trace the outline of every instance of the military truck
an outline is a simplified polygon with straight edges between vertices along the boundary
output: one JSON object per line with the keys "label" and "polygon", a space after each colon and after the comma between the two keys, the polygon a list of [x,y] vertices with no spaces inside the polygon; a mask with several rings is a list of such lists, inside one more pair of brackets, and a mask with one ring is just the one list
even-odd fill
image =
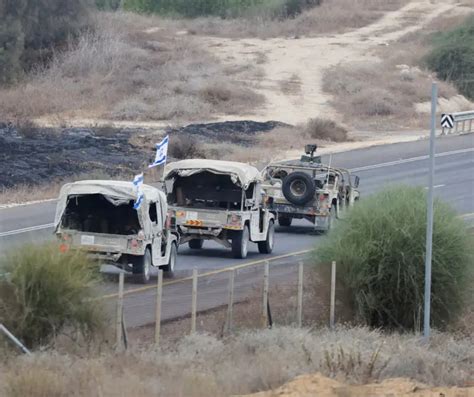
{"label": "military truck", "polygon": [[249,241],[257,244],[260,253],[268,254],[272,252],[274,244],[274,214],[267,208],[262,187],[262,178],[260,172],[254,167],[244,163],[202,159],[192,159],[170,163],[166,168],[164,178],[167,195],[168,203],[173,211],[180,237],[180,244],[188,243],[191,249],[202,249],[204,240],[212,240],[232,250],[233,256],[237,258],[247,258]]}
{"label": "military truck", "polygon": [[144,200],[138,210],[133,209],[136,194],[133,182],[93,180],[66,184],[61,189],[55,215],[55,232],[61,244],[60,249],[65,250],[79,248],[85,250],[101,264],[112,265],[133,273],[137,282],[148,283],[152,267],[160,267],[171,276],[175,268],[179,236],[176,230],[171,230],[172,220],[168,215],[168,209],[165,194],[152,186],[143,185]]}
{"label": "military truck", "polygon": [[315,231],[324,232],[330,229],[335,219],[343,216],[343,212],[350,207],[358,200],[360,195],[357,189],[359,184],[359,177],[353,175],[346,169],[329,165],[321,164],[321,156],[314,156],[318,145],[306,145],[305,150],[306,154],[298,160],[272,163],[267,166],[262,172],[265,181],[264,186],[269,202],[269,207],[276,215],[280,226],[289,227],[294,219],[305,219],[313,223]]}

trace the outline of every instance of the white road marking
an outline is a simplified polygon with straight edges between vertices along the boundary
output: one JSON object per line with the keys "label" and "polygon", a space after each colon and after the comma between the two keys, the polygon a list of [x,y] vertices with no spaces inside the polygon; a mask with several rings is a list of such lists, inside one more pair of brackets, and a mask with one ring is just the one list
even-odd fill
{"label": "white road marking", "polygon": [[[402,164],[425,160],[429,159],[429,155],[423,155],[425,156],[420,156],[406,159],[402,159],[394,161],[366,166],[354,168],[349,171],[356,172],[377,169],[397,165]],[[436,154],[436,158],[440,157],[444,157],[452,155],[462,154],[472,152],[474,152],[474,148],[466,148],[468,149],[463,149],[447,152],[440,153]]]}
{"label": "white road marking", "polygon": [[4,237],[19,234],[35,231],[51,228],[54,226],[54,223],[48,223],[50,224],[46,224],[35,226],[14,230],[4,232],[0,232],[0,237]]}
{"label": "white road marking", "polygon": [[49,202],[57,201],[57,198],[52,198],[54,199],[48,199],[31,201],[22,203],[18,203],[4,204],[0,205],[0,210],[23,206],[38,204]]}
{"label": "white road marking", "polygon": [[[434,185],[433,187],[434,189],[446,186],[445,184],[440,184],[438,185]],[[426,191],[428,188],[429,187],[425,187]]]}

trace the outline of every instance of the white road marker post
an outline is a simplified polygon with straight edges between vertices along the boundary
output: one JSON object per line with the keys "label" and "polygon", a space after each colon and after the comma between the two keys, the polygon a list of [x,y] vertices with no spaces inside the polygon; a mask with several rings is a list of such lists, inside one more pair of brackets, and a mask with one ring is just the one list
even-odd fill
{"label": "white road marker post", "polygon": [[191,323],[191,334],[194,334],[196,331],[196,325],[197,303],[197,291],[198,277],[198,273],[197,268],[193,268],[192,279],[192,302]]}
{"label": "white road marker post", "polygon": [[156,300],[155,315],[155,345],[158,346],[160,341],[161,321],[162,298],[163,282],[163,270],[159,269],[158,271],[157,292]]}
{"label": "white road marker post", "polygon": [[331,281],[330,302],[330,328],[333,329],[335,325],[335,300],[336,278],[336,262],[332,260],[331,269]]}
{"label": "white road marker post", "polygon": [[297,325],[300,329],[302,326],[302,315],[303,293],[303,277],[304,265],[303,261],[300,261],[298,265],[298,287],[297,308]]}
{"label": "white road marker post", "polygon": [[436,128],[436,115],[437,93],[437,84],[433,82],[432,85],[431,121],[430,144],[429,182],[428,185],[427,208],[427,223],[426,244],[425,267],[424,309],[424,319],[423,334],[425,342],[428,342],[430,337],[430,315],[431,293],[432,252],[433,219],[434,187],[435,150]]}

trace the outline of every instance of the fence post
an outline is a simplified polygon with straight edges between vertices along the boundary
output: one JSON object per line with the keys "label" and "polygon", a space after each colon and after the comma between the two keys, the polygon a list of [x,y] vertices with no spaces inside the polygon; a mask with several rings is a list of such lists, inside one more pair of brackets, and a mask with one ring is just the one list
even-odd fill
{"label": "fence post", "polygon": [[298,287],[297,308],[297,325],[300,329],[302,326],[302,315],[303,293],[303,278],[304,264],[301,260],[298,265]]}
{"label": "fence post", "polygon": [[122,335],[123,302],[124,280],[124,272],[119,272],[119,284],[117,304],[116,321],[116,346],[117,350],[121,350],[122,342],[123,333]]}
{"label": "fence post", "polygon": [[337,262],[333,261],[331,267],[331,282],[330,303],[330,328],[334,328],[335,322],[335,299],[336,277],[336,263]]}
{"label": "fence post", "polygon": [[196,331],[196,324],[197,302],[197,291],[198,273],[197,268],[193,268],[192,281],[192,302],[191,323],[191,332],[193,335]]}
{"label": "fence post", "polygon": [[227,321],[226,332],[229,333],[231,332],[233,324],[233,312],[234,290],[235,268],[229,271],[229,284],[228,289],[229,287],[228,296],[228,302]]}
{"label": "fence post", "polygon": [[268,325],[268,300],[269,278],[269,263],[270,262],[266,261],[264,267],[264,277],[263,294],[262,319],[263,327],[267,327]]}
{"label": "fence post", "polygon": [[158,346],[159,344],[160,339],[161,319],[162,297],[163,281],[163,270],[159,269],[158,271],[157,292],[156,300],[155,315],[155,345]]}

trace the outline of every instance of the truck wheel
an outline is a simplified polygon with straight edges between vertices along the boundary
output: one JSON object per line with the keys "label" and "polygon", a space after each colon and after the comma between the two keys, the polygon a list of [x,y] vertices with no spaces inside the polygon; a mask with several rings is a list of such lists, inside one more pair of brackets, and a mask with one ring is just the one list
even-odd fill
{"label": "truck wheel", "polygon": [[175,266],[177,258],[177,247],[176,243],[173,242],[171,246],[170,255],[169,261],[168,264],[162,267],[163,271],[166,272],[168,277],[172,277],[174,273]]}
{"label": "truck wheel", "polygon": [[204,246],[203,245],[204,240],[200,239],[191,239],[188,244],[190,249],[200,249]]}
{"label": "truck wheel", "polygon": [[291,217],[283,216],[278,216],[278,222],[280,226],[287,227],[291,226],[292,220],[292,218]]}
{"label": "truck wheel", "polygon": [[248,251],[248,244],[250,236],[249,229],[247,225],[245,225],[243,230],[236,232],[232,240],[232,253],[235,258],[244,259],[247,257]]}
{"label": "truck wheel", "polygon": [[152,259],[151,252],[149,248],[147,248],[144,255],[140,256],[132,257],[132,272],[136,281],[140,283],[145,284],[149,282],[150,278],[151,269],[152,263]]}
{"label": "truck wheel", "polygon": [[282,184],[282,191],[285,198],[291,203],[295,205],[302,206],[304,205],[314,198],[314,196],[316,189],[315,183],[310,175],[306,174],[307,173],[297,171],[289,174],[283,179]]}
{"label": "truck wheel", "polygon": [[274,222],[270,221],[268,228],[267,236],[265,241],[262,241],[258,242],[258,248],[260,253],[265,254],[271,254],[273,250],[274,242],[274,235],[275,229]]}

